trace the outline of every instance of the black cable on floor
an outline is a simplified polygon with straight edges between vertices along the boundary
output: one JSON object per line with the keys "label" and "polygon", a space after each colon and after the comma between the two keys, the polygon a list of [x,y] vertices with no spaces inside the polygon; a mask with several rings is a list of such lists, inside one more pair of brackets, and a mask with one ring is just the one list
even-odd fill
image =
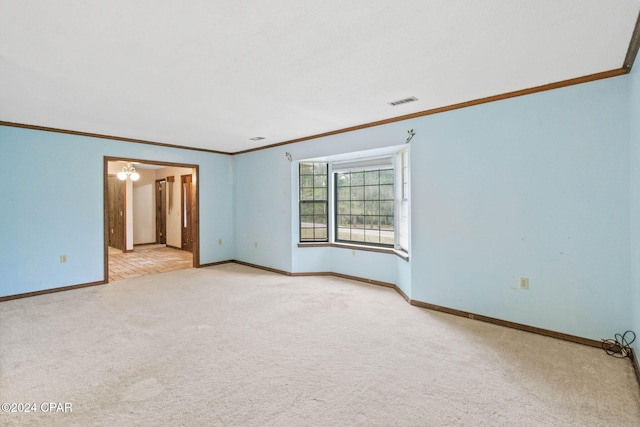
{"label": "black cable on floor", "polygon": [[622,334],[615,334],[613,339],[603,339],[602,348],[607,354],[614,357],[621,358],[630,357],[631,353],[630,345],[635,341],[636,335],[633,331],[629,330]]}

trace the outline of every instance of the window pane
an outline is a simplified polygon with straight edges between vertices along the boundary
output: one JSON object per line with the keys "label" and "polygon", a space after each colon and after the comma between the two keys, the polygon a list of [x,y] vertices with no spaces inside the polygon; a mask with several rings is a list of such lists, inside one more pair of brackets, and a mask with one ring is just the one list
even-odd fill
{"label": "window pane", "polygon": [[352,215],[351,224],[352,232],[353,234],[353,229],[364,229],[364,215]]}
{"label": "window pane", "polygon": [[300,237],[300,241],[327,241],[327,185],[328,181],[327,177],[328,163],[301,163],[299,170],[300,203],[299,207]]}
{"label": "window pane", "polygon": [[306,174],[307,175],[313,174],[313,163],[300,163],[300,175]]}
{"label": "window pane", "polygon": [[366,228],[379,230],[380,226],[380,217],[378,216],[366,216],[365,219]]}
{"label": "window pane", "polygon": [[318,228],[326,228],[327,222],[327,216],[325,215],[314,215],[314,219],[315,227]]}
{"label": "window pane", "polygon": [[300,200],[302,201],[309,200],[313,200],[313,189],[311,188],[301,188],[300,191]]}
{"label": "window pane", "polygon": [[364,213],[364,202],[362,201],[352,201],[351,204],[351,214],[354,215],[363,215]]}
{"label": "window pane", "polygon": [[339,240],[351,240],[351,236],[350,229],[348,228],[343,228],[339,227],[337,231],[337,234],[336,239]]}
{"label": "window pane", "polygon": [[364,187],[351,187],[351,200],[364,200]]}
{"label": "window pane", "polygon": [[326,240],[328,237],[327,232],[327,228],[325,227],[323,228],[316,228],[315,231],[315,235],[316,239],[321,240]]}
{"label": "window pane", "polygon": [[[397,156],[398,171],[388,167],[384,169],[335,173],[334,178],[335,187],[333,194],[329,195],[328,165],[326,162],[300,163],[299,169],[300,223],[300,239],[307,241],[328,241],[328,207],[329,197],[335,200],[335,226],[336,240],[356,242],[378,245],[394,246],[394,222],[396,193],[394,181],[396,176],[400,179],[397,197],[408,196],[408,176],[407,153]],[[397,206],[403,217],[408,217],[401,206]],[[403,224],[403,220],[399,218],[399,225]]]}
{"label": "window pane", "polygon": [[314,208],[313,203],[301,203],[300,208],[300,215],[304,216],[313,214],[314,212]]}
{"label": "window pane", "polygon": [[378,200],[380,192],[379,188],[381,187],[377,186],[368,186],[366,187],[365,188],[365,199],[368,200]]}
{"label": "window pane", "polygon": [[394,220],[393,216],[381,216],[380,219],[380,228],[383,230],[393,230],[394,228]]}
{"label": "window pane", "polygon": [[308,187],[313,187],[314,185],[314,177],[311,175],[303,175],[301,176],[300,177],[300,186],[301,188]]}
{"label": "window pane", "polygon": [[380,232],[377,230],[365,230],[365,242],[370,243],[380,243]]}
{"label": "window pane", "polygon": [[313,173],[316,175],[325,175],[326,177],[327,172],[328,164],[326,163],[314,163],[313,166]]}
{"label": "window pane", "polygon": [[380,171],[376,170],[374,171],[366,171],[365,174],[365,184],[368,185],[375,185],[379,184],[380,180]]}
{"label": "window pane", "polygon": [[380,204],[380,214],[383,215],[393,216],[394,212],[394,202],[392,201],[381,201]]}
{"label": "window pane", "polygon": [[378,215],[380,206],[379,207],[379,203],[376,199],[376,201],[366,201],[365,204],[365,214],[368,215]]}
{"label": "window pane", "polygon": [[327,200],[327,189],[325,188],[315,188],[314,191],[314,200]]}
{"label": "window pane", "polygon": [[337,222],[340,227],[350,226],[351,222],[351,216],[347,215],[338,215],[337,218]]}
{"label": "window pane", "polygon": [[393,185],[381,185],[380,188],[380,200],[394,200],[394,196]]}
{"label": "window pane", "polygon": [[385,170],[381,170],[380,173],[380,183],[383,184],[393,184],[394,182],[394,170],[392,169],[387,169]]}
{"label": "window pane", "polygon": [[338,200],[349,200],[350,198],[350,187],[344,187],[342,188],[338,188],[337,191],[337,196]]}
{"label": "window pane", "polygon": [[341,184],[337,191],[336,214],[336,240],[390,246],[394,245],[393,227],[394,223],[394,202],[395,198],[393,181],[395,173],[393,169],[386,169],[382,170],[371,170],[354,172],[336,173],[336,182]]}
{"label": "window pane", "polygon": [[302,228],[301,231],[301,237],[300,235],[301,240],[313,240],[314,238],[314,229],[312,228]]}
{"label": "window pane", "polygon": [[364,172],[353,172],[355,173],[351,173],[351,184],[352,186],[363,185],[364,183]]}
{"label": "window pane", "polygon": [[394,245],[395,241],[395,239],[393,231],[389,231],[383,230],[380,233],[380,244],[389,245]]}

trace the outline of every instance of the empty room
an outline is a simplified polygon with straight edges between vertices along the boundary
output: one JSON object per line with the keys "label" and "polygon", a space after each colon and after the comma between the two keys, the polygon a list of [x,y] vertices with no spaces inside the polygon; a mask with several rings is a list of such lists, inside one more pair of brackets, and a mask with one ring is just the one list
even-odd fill
{"label": "empty room", "polygon": [[303,426],[640,425],[640,200],[640,65],[634,64],[640,44],[640,0],[550,0],[262,1],[0,1],[0,424],[10,426],[164,425]]}

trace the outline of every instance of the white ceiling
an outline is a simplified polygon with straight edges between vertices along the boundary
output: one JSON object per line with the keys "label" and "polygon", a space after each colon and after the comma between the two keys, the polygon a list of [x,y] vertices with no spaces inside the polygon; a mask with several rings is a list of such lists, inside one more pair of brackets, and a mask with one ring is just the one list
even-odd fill
{"label": "white ceiling", "polygon": [[[0,121],[35,125],[228,152],[236,152],[490,96],[620,68],[624,60],[640,8],[640,0],[211,0],[115,0],[103,1],[63,0],[0,0]],[[415,95],[420,101],[391,108],[387,102]],[[249,139],[258,136],[267,138],[256,142]]]}

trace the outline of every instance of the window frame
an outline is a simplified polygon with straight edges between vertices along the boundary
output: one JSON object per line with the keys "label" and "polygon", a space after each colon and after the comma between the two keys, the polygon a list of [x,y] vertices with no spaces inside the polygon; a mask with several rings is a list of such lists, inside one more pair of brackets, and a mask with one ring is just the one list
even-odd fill
{"label": "window frame", "polygon": [[409,155],[409,148],[398,151],[396,154],[396,179],[398,183],[396,195],[396,230],[395,249],[408,254],[410,246],[410,194],[411,190],[410,169],[409,164],[410,160]]}
{"label": "window frame", "polygon": [[[411,191],[410,176],[410,151],[408,146],[397,146],[393,151],[389,151],[377,157],[366,156],[364,152],[362,156],[357,156],[358,153],[316,159],[302,160],[300,164],[318,163],[326,165],[327,176],[326,223],[327,238],[317,239],[302,239],[302,211],[300,167],[298,169],[298,222],[298,247],[316,247],[329,246],[395,254],[409,262],[410,238],[410,195]],[[336,173],[358,170],[393,169],[393,228],[394,240],[393,244],[377,244],[373,242],[340,239],[338,235],[337,206],[337,199],[338,193],[336,179]],[[386,158],[386,163],[379,161]]]}
{"label": "window frame", "polygon": [[[329,166],[327,162],[300,162],[298,168],[298,191],[299,211],[298,213],[299,243],[306,243],[329,242],[329,205],[328,201],[329,197]],[[312,227],[303,227],[303,217],[313,217]],[[308,177],[312,177],[312,186],[302,186],[302,176]],[[303,165],[312,165],[312,174],[303,174]],[[316,189],[325,189],[325,194],[324,199],[316,197]],[[303,238],[303,230],[312,230],[313,238]],[[321,217],[324,216],[324,227],[318,227],[316,217]],[[324,229],[324,238],[316,238],[317,229]],[[316,186],[316,177],[324,177],[324,185],[320,185]],[[311,189],[311,198],[303,197],[303,190]],[[318,174],[316,165],[324,165],[324,174]],[[317,214],[317,205],[324,205],[323,214]],[[305,211],[304,206],[313,206],[311,215]]]}
{"label": "window frame", "polygon": [[[338,172],[333,171],[333,179],[334,185],[332,191],[334,198],[333,222],[334,240],[337,243],[395,248],[395,202],[395,170],[392,163],[391,167],[384,166],[378,167],[357,168]],[[367,232],[367,218],[377,218],[377,227],[373,227],[368,230],[377,231],[378,241],[371,241],[366,239],[373,234]],[[392,231],[392,242],[384,244],[382,232]],[[391,215],[382,215],[383,203],[387,204],[391,203]],[[338,185],[338,179],[342,176],[347,176],[350,181],[350,185]],[[382,224],[383,218],[387,219],[391,218],[391,229],[383,229]],[[391,176],[392,182],[381,183],[383,172]],[[349,189],[349,198],[341,198],[339,189]],[[383,190],[391,186],[390,197],[382,198]],[[340,208],[343,202],[348,204],[348,213],[341,213]],[[340,217],[349,217],[348,226],[341,225]],[[362,183],[353,183],[355,175],[362,174]],[[378,175],[375,183],[367,182],[368,176]],[[352,226],[354,217],[356,222],[362,218],[362,227]],[[340,238],[341,233],[348,229],[350,238]],[[353,212],[354,205],[361,204],[361,213]],[[362,240],[354,238],[354,230],[357,235],[362,234]],[[377,203],[377,208],[369,211],[367,205],[375,207]],[[371,193],[377,193],[377,198],[371,197]],[[377,209],[377,213],[367,213]],[[378,191],[367,191],[375,188]]]}

